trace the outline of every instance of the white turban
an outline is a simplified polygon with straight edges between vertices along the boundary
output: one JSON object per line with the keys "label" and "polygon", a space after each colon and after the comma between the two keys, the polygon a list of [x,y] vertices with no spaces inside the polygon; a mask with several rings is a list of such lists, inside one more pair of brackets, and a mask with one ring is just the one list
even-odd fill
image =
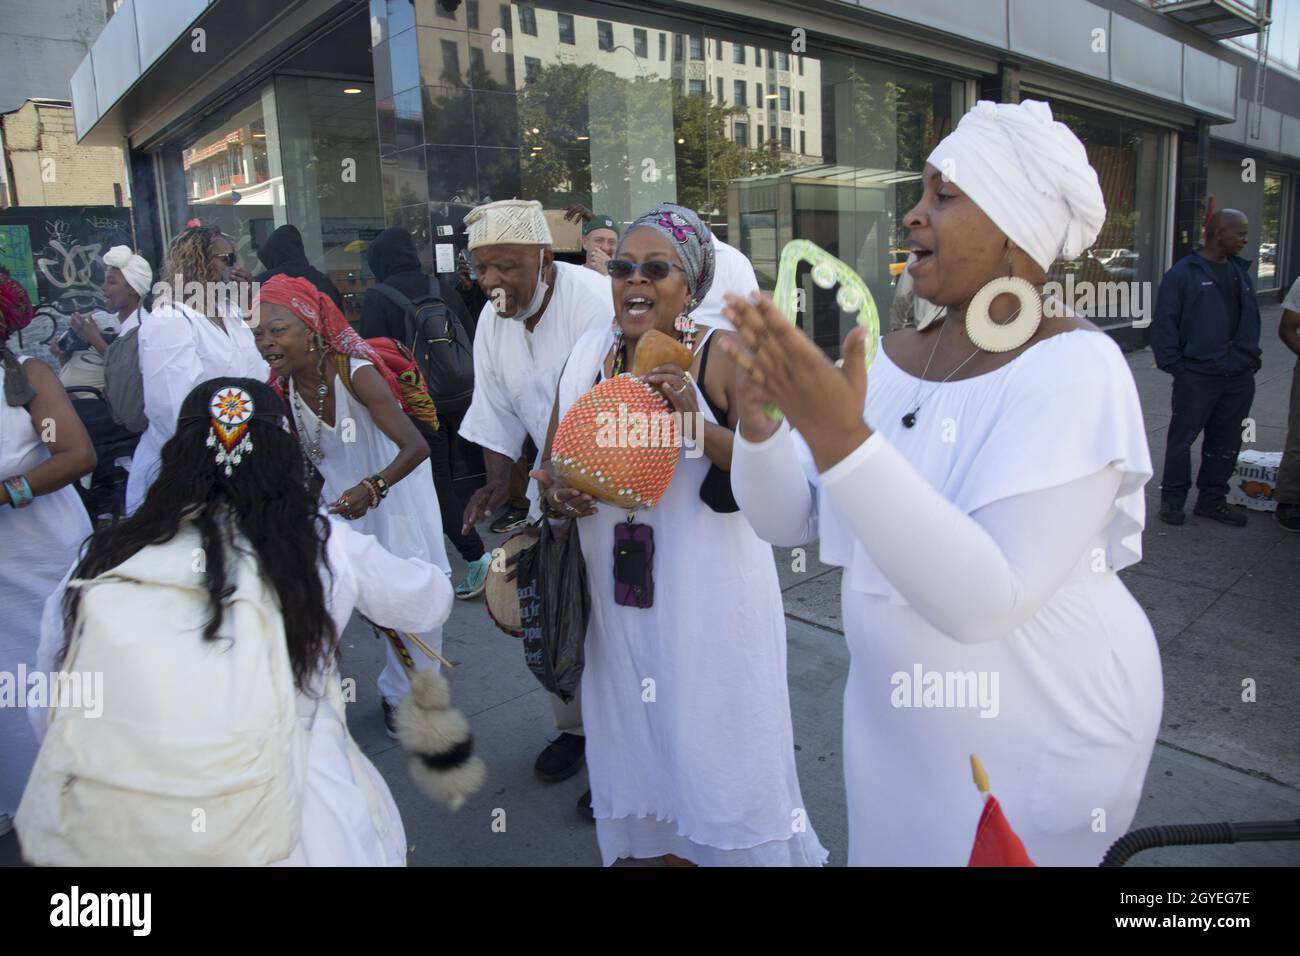
{"label": "white turban", "polygon": [[1106,218],[1105,203],[1096,172],[1089,163],[1084,145],[1063,123],[1054,121],[1048,103],[1030,100],[1017,104],[999,104],[982,100],[962,118],[955,130],[938,144],[927,160],[969,196],[1006,236],[1047,270],[1057,258],[1075,259],[1094,242]]}
{"label": "white turban", "polygon": [[142,257],[133,253],[130,248],[124,245],[111,247],[103,256],[104,265],[119,269],[127,283],[140,297],[146,295],[152,286],[153,273],[149,263]]}
{"label": "white turban", "polygon": [[472,250],[480,246],[507,244],[553,245],[553,240],[540,202],[514,199],[498,201],[478,206],[471,210],[464,221],[468,229],[468,249]]}

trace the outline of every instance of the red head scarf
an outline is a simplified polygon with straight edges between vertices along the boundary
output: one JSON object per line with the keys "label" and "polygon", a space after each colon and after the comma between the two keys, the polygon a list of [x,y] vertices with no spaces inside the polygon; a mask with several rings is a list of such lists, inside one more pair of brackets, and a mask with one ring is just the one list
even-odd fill
{"label": "red head scarf", "polygon": [[[259,307],[263,304],[274,304],[286,308],[324,340],[328,349],[333,352],[369,361],[383,377],[398,403],[404,407],[404,399],[396,377],[382,358],[349,324],[332,300],[306,279],[279,274],[261,284],[253,305],[253,313],[260,322]],[[287,381],[273,372],[268,383],[284,398],[287,394]]]}

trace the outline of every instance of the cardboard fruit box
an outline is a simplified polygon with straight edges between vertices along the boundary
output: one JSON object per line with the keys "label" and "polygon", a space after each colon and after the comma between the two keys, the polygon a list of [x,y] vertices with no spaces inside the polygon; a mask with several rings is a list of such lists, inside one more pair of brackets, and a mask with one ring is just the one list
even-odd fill
{"label": "cardboard fruit box", "polygon": [[1265,511],[1275,511],[1274,489],[1282,456],[1281,452],[1242,451],[1239,455],[1234,473],[1229,481],[1228,504],[1240,505],[1252,510]]}

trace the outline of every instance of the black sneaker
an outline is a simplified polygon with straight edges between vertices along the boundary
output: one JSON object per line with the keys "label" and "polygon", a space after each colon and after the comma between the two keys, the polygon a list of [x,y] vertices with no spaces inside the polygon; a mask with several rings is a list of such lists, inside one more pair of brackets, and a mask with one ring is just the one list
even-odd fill
{"label": "black sneaker", "polygon": [[381,700],[385,727],[387,735],[392,739],[397,740],[399,736],[396,721],[396,716],[397,708],[388,704],[386,700]]}
{"label": "black sneaker", "polygon": [[563,732],[560,737],[553,741],[544,749],[535,762],[535,773],[539,780],[549,783],[559,782],[572,776],[582,769],[585,761],[585,737]]}
{"label": "black sneaker", "polygon": [[528,515],[528,508],[507,507],[490,525],[490,529],[493,533],[504,534],[520,529],[527,523]]}
{"label": "black sneaker", "polygon": [[1230,506],[1224,501],[1208,505],[1197,504],[1193,513],[1198,516],[1205,517],[1235,527],[1241,527],[1247,525],[1247,517],[1241,509]]}
{"label": "black sneaker", "polygon": [[1162,503],[1159,512],[1159,517],[1162,522],[1173,525],[1181,525],[1185,523],[1185,512],[1183,506],[1166,503]]}
{"label": "black sneaker", "polygon": [[592,793],[589,788],[580,798],[577,804],[577,811],[580,816],[589,821],[594,822],[594,813],[592,807]]}
{"label": "black sneaker", "polygon": [[1300,532],[1300,504],[1290,504],[1278,503],[1275,515],[1277,523],[1285,530],[1291,532]]}

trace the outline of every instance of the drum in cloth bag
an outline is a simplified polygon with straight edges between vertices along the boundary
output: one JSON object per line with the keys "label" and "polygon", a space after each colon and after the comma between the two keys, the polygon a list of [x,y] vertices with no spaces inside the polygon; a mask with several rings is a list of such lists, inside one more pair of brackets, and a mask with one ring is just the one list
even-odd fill
{"label": "drum in cloth bag", "polygon": [[517,577],[510,577],[517,569],[517,562],[513,560],[519,553],[537,542],[536,534],[521,532],[510,537],[499,547],[500,555],[494,550],[485,585],[485,604],[489,617],[498,628],[507,634],[517,638],[523,635]]}
{"label": "drum in cloth bag", "polygon": [[558,425],[552,445],[551,467],[568,485],[616,507],[631,510],[653,508],[667,490],[680,455],[681,421],[660,391],[632,374],[624,374],[602,381],[575,402]]}

